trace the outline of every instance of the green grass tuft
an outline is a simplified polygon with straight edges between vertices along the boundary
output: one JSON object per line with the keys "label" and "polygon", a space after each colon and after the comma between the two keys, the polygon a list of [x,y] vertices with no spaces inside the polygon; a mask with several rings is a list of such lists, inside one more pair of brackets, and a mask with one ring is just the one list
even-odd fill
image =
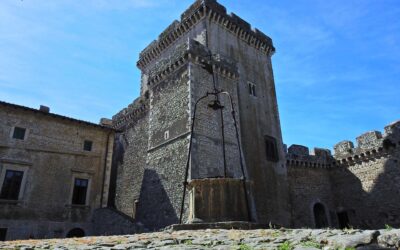
{"label": "green grass tuft", "polygon": [[253,248],[243,243],[242,242],[239,246],[239,250],[252,250]]}
{"label": "green grass tuft", "polygon": [[321,249],[322,247],[323,246],[319,243],[314,241],[309,240],[309,241],[302,242],[301,245],[305,247],[311,247]]}
{"label": "green grass tuft", "polygon": [[285,242],[277,248],[280,250],[293,250],[294,248],[289,241],[287,241]]}

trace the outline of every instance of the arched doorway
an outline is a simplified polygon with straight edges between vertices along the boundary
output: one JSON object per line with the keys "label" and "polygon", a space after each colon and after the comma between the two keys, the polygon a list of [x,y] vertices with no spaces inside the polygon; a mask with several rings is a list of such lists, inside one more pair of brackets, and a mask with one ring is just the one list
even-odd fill
{"label": "arched doorway", "polygon": [[67,233],[66,237],[69,238],[77,238],[84,237],[85,235],[85,233],[83,229],[79,228],[75,228],[71,230]]}
{"label": "arched doorway", "polygon": [[325,228],[329,226],[329,225],[326,213],[325,208],[322,203],[316,203],[314,206],[313,210],[315,223],[316,228]]}

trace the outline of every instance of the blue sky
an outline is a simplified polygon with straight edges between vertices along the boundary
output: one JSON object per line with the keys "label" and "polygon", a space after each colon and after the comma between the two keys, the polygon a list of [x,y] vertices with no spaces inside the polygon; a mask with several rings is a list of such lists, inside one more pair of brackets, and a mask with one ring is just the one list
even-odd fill
{"label": "blue sky", "polygon": [[[300,0],[296,1],[288,0],[273,1],[267,0],[219,0],[227,8],[267,34],[273,39],[277,51],[273,58],[273,62],[284,141],[288,144],[297,144],[330,148],[339,141],[354,138],[364,132],[371,130],[382,130],[385,125],[400,118],[400,0]],[[139,52],[191,4],[192,0],[87,0],[83,1],[69,0],[0,0],[0,100],[37,108],[41,104],[50,106],[52,112],[98,123],[100,117],[110,117],[128,104],[139,95],[140,72],[135,66]]]}

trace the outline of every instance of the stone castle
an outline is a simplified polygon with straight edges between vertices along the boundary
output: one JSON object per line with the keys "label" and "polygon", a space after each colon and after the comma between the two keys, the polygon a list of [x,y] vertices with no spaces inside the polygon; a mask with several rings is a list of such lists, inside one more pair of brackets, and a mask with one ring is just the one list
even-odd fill
{"label": "stone castle", "polygon": [[[293,145],[288,148],[283,144],[271,58],[276,51],[270,38],[233,13],[229,14],[216,0],[197,0],[153,42],[141,52],[137,65],[142,72],[140,97],[109,120],[103,119],[100,125],[93,124],[52,114],[46,110],[36,110],[0,102],[0,139],[1,196],[0,201],[0,239],[11,239],[37,237],[56,237],[129,233],[141,230],[159,230],[172,224],[213,225],[229,221],[238,221],[245,225],[261,227],[272,224],[288,227],[337,227],[382,228],[386,225],[400,226],[400,166],[399,161],[400,121],[387,126],[383,135],[376,131],[367,133],[357,138],[357,148],[348,140],[335,145],[333,156],[329,150],[316,148],[311,155],[307,146]],[[36,201],[44,207],[36,210],[34,191],[44,197]],[[57,190],[58,195],[50,196],[50,190]],[[50,164],[59,170],[48,171]]]}

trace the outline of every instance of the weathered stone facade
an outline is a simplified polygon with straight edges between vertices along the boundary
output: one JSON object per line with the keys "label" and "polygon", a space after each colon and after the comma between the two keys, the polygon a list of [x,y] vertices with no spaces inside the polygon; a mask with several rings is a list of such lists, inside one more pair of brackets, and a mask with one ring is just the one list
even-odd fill
{"label": "weathered stone facade", "polygon": [[[270,38],[234,14],[227,14],[226,9],[214,0],[197,0],[181,17],[180,21],[175,21],[141,53],[137,65],[142,72],[141,95],[130,105],[108,120],[99,125],[52,114],[44,107],[38,110],[0,102],[0,197],[0,237],[6,231],[6,239],[65,237],[71,229],[79,228],[87,235],[125,234],[149,230],[154,231],[179,222],[181,211],[184,223],[205,225],[209,222],[238,221],[236,225],[278,225],[297,228],[304,227],[320,228],[331,227],[383,228],[387,225],[400,227],[400,169],[399,165],[400,121],[386,127],[383,135],[376,131],[366,133],[357,138],[357,147],[350,141],[343,141],[334,147],[334,156],[329,150],[316,148],[311,155],[307,147],[296,145],[285,148],[282,139],[271,59],[275,49]],[[75,194],[76,179],[87,181],[84,205],[72,204]],[[18,194],[8,199],[9,191],[14,189],[18,181]],[[185,185],[188,194],[182,199]]]}
{"label": "weathered stone facade", "polygon": [[[114,137],[115,131],[111,128],[77,120],[49,113],[47,109],[42,107],[41,111],[16,105],[0,102],[0,187],[1,191],[0,208],[0,226],[6,240],[33,238],[52,238],[65,237],[71,229],[78,228],[82,229],[85,235],[93,235],[94,231],[92,217],[97,209],[106,206],[108,199],[108,191],[112,158]],[[78,178],[88,181],[86,192],[83,202],[79,205],[73,204],[74,180]],[[90,151],[84,151],[85,140],[91,142]]]}
{"label": "weathered stone facade", "polygon": [[325,210],[327,226],[335,227],[382,228],[386,225],[400,227],[400,167],[399,160],[400,152],[399,148],[400,142],[400,122],[395,122],[385,127],[384,135],[378,131],[374,131],[363,134],[357,138],[357,147],[350,141],[343,141],[334,146],[335,153],[332,157],[327,150],[316,149],[314,155],[309,155],[307,148],[296,145],[289,147],[287,158],[288,170],[289,188],[291,195],[292,217],[293,227],[317,227],[315,216],[315,204],[322,204]]}
{"label": "weathered stone facade", "polygon": [[[244,165],[242,171],[240,163],[240,156],[230,101],[227,95],[218,96],[220,103],[226,108],[216,111],[206,105],[216,97],[211,94],[198,105],[193,133],[193,142],[190,160],[189,180],[226,177],[240,179],[247,178],[245,185],[247,192],[250,221],[267,224],[272,221],[282,225],[289,225],[289,211],[285,161],[271,61],[274,50],[271,39],[256,29],[251,29],[250,25],[234,14],[227,14],[226,9],[215,1],[197,1],[181,16],[181,20],[173,23],[150,45],[140,55],[138,66],[142,70],[141,97],[129,107],[123,110],[113,118],[115,128],[123,132],[117,134],[114,168],[116,179],[116,189],[115,204],[116,208],[136,219],[150,229],[158,229],[177,222],[179,217],[190,137],[195,104],[201,97],[218,89],[229,93],[233,101]],[[266,158],[266,137],[272,138],[275,148],[273,160]],[[188,219],[188,198],[186,197],[184,209],[184,222]]]}

